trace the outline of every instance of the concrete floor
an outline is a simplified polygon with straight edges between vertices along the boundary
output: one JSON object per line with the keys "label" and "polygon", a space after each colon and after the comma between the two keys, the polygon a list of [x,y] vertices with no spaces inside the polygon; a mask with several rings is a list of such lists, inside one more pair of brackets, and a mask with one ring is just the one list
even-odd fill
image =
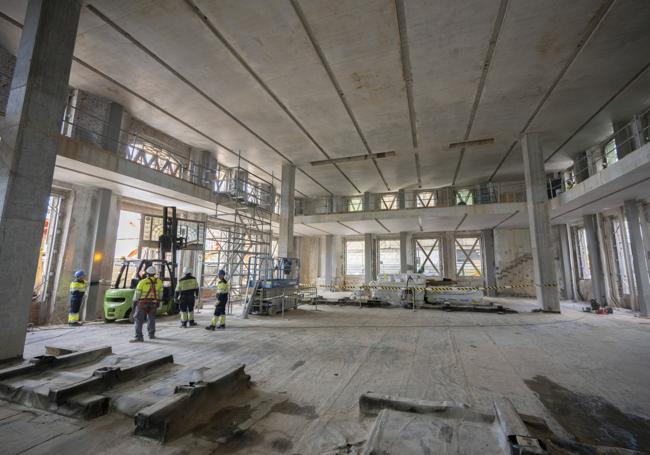
{"label": "concrete floor", "polygon": [[[243,362],[255,385],[243,404],[217,416],[210,425],[164,445],[131,435],[134,426],[130,419],[112,415],[89,421],[81,421],[0,402],[0,440],[5,454],[81,453],[154,453],[158,454],[259,453],[352,453],[363,440],[373,420],[359,416],[358,395],[368,391],[428,400],[456,400],[483,411],[490,411],[492,398],[509,397],[520,413],[545,417],[552,431],[566,437],[572,434],[582,442],[650,450],[650,390],[647,379],[650,371],[650,321],[636,318],[628,313],[600,316],[578,312],[576,305],[564,304],[562,315],[530,313],[531,303],[521,300],[502,299],[522,313],[505,315],[328,306],[305,306],[282,317],[229,318],[227,330],[215,332],[178,328],[176,319],[160,320],[157,340],[136,346],[128,343],[133,326],[120,324],[89,324],[81,328],[46,327],[27,334],[26,357],[42,353],[45,345],[90,347],[111,344],[115,353],[130,353],[138,349],[173,353],[175,362],[193,368]],[[243,422],[253,423],[249,430],[234,436],[228,430]],[[205,326],[210,316],[210,308],[198,314],[198,322]]]}

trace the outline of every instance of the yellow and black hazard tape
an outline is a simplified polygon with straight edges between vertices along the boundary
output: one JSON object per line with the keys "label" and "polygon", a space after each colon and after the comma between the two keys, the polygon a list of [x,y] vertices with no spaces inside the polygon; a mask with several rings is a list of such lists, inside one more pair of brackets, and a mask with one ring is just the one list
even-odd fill
{"label": "yellow and black hazard tape", "polygon": [[300,288],[326,288],[332,290],[369,290],[373,289],[393,291],[399,291],[407,289],[417,291],[437,292],[442,293],[447,292],[462,291],[466,292],[471,291],[477,291],[498,290],[524,288],[547,287],[557,287],[557,283],[550,283],[539,285],[532,283],[518,283],[506,285],[483,287],[451,286],[418,287],[410,286],[397,286],[375,285],[327,285],[305,284],[299,284]]}

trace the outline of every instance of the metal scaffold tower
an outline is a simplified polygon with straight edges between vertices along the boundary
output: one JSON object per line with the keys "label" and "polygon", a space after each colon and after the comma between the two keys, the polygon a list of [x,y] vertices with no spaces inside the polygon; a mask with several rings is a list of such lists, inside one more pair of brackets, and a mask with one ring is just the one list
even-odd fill
{"label": "metal scaffold tower", "polygon": [[276,196],[273,184],[263,180],[240,167],[241,157],[238,166],[233,168],[219,167],[216,172],[215,190],[218,196],[214,216],[208,217],[206,229],[206,241],[203,278],[203,287],[215,287],[218,279],[217,275],[220,268],[225,270],[231,286],[230,301],[235,302],[243,300],[250,280],[258,276],[260,268],[271,255],[272,231],[271,222]]}

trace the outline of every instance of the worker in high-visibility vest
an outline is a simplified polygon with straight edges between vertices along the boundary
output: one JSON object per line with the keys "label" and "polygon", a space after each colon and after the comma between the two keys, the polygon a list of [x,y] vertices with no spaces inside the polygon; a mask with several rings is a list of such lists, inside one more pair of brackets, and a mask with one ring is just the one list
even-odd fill
{"label": "worker in high-visibility vest", "polygon": [[226,311],[226,305],[228,298],[230,287],[229,283],[225,278],[225,271],[221,269],[218,273],[217,294],[217,303],[215,307],[214,317],[213,315],[210,325],[206,327],[206,330],[225,329]]}
{"label": "worker in high-visibility vest", "polygon": [[70,305],[68,317],[68,324],[71,326],[77,326],[81,325],[80,320],[80,311],[84,296],[87,289],[87,282],[84,280],[85,274],[83,270],[79,270],[74,273],[75,279],[71,282],[69,287],[70,293]]}
{"label": "worker in high-visibility vest", "polygon": [[163,282],[155,276],[156,272],[154,266],[149,266],[145,271],[147,276],[143,278],[139,281],[134,294],[134,299],[135,311],[134,315],[135,325],[135,338],[130,342],[144,342],[142,328],[146,317],[149,339],[155,339],[155,317],[157,308],[159,307],[163,292]]}
{"label": "worker in high-visibility vest", "polygon": [[179,303],[181,327],[185,328],[189,326],[196,326],[197,324],[194,319],[194,308],[195,300],[199,295],[199,285],[197,279],[193,276],[190,268],[185,268],[183,277],[178,280],[175,293]]}

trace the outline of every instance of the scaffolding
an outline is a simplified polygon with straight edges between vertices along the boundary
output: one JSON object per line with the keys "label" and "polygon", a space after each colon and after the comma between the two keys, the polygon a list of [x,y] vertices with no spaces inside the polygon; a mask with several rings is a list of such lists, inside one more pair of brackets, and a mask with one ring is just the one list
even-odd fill
{"label": "scaffolding", "polygon": [[245,298],[247,288],[252,281],[257,279],[263,263],[272,253],[272,227],[271,222],[276,199],[275,185],[252,174],[239,166],[232,168],[219,167],[215,174],[215,190],[217,194],[216,215],[208,217],[206,233],[206,243],[203,267],[203,288],[216,288],[219,269],[225,270],[230,283],[230,303],[240,302]]}

